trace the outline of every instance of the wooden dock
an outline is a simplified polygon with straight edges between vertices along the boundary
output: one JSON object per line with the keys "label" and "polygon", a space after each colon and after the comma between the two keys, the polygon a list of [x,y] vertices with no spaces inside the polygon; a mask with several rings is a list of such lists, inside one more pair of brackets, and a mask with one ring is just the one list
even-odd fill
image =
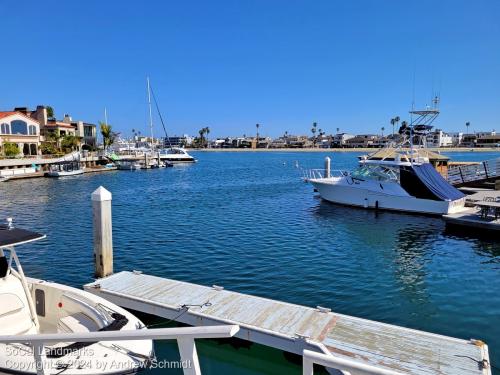
{"label": "wooden dock", "polygon": [[469,229],[480,230],[483,232],[487,231],[492,232],[500,232],[500,219],[494,219],[494,217],[490,216],[487,218],[481,218],[476,208],[473,208],[464,212],[455,214],[443,215],[443,219],[444,219],[447,225],[465,227]]}
{"label": "wooden dock", "polygon": [[131,272],[123,271],[83,286],[86,290],[124,307],[195,326],[219,324],[239,325],[240,329],[236,337],[300,355],[306,349],[364,363],[400,373],[425,375],[432,374],[464,375],[469,374],[491,374],[487,345],[478,340],[462,340],[334,313],[324,308],[311,308],[225,290],[218,286],[209,287],[147,275],[136,271]]}

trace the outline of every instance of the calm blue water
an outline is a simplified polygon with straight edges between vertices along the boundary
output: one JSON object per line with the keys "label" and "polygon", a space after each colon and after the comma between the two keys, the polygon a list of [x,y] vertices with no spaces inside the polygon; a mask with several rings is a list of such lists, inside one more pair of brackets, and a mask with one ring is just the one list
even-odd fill
{"label": "calm blue water", "polygon": [[[18,248],[26,274],[79,286],[92,280],[92,230],[90,194],[101,185],[113,192],[113,215],[115,271],[136,269],[160,276],[209,285],[217,284],[229,289],[311,306],[327,306],[338,312],[457,337],[482,339],[488,343],[493,362],[500,365],[500,242],[498,238],[476,238],[447,233],[441,219],[392,213],[378,213],[324,203],[313,194],[311,186],[302,182],[295,161],[304,167],[321,167],[325,153],[195,153],[200,163],[160,170],[130,172],[118,171],[58,180],[50,179],[21,180],[0,184],[0,218],[14,216],[16,225],[40,231],[49,235],[46,241]],[[281,353],[257,346],[237,351],[227,345],[203,343],[200,347],[202,366],[206,373],[238,373],[251,374],[300,372],[300,368],[285,361]],[[330,153],[333,168],[352,168],[358,162],[354,153]],[[450,153],[454,160],[484,160],[499,154],[469,153]],[[172,345],[160,344],[159,354],[166,356],[176,352]]]}

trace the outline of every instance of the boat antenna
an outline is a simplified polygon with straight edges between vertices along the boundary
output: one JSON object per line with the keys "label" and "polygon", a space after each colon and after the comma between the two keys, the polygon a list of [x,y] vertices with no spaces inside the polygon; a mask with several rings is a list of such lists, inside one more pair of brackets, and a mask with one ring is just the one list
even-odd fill
{"label": "boat antenna", "polygon": [[151,136],[151,151],[154,151],[154,147],[153,128],[152,110],[151,103],[151,93],[149,76],[148,75],[147,80],[148,97],[149,117],[149,121]]}
{"label": "boat antenna", "polygon": [[149,91],[150,91],[153,98],[154,103],[158,113],[163,129],[165,133],[166,138],[168,142],[170,149],[172,149],[172,145],[168,136],[164,122],[159,107],[153,88],[149,84]]}

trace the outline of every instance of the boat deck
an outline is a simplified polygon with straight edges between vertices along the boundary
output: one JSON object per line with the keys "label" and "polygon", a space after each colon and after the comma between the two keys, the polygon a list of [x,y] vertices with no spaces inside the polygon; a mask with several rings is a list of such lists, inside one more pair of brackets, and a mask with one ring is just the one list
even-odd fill
{"label": "boat deck", "polygon": [[217,286],[210,287],[147,275],[137,272],[123,271],[86,285],[84,289],[126,308],[151,314],[195,326],[217,324],[237,324],[241,328],[236,337],[300,355],[305,348],[352,359],[408,374],[454,374],[490,374],[487,346],[480,341],[457,339],[334,313],[328,309],[307,307],[229,291]]}

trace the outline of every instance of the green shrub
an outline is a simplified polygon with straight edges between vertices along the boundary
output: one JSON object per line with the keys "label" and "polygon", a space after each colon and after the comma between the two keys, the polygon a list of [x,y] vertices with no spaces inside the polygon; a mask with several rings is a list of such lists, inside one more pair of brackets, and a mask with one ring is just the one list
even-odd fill
{"label": "green shrub", "polygon": [[17,156],[20,152],[18,145],[16,143],[6,142],[4,144],[4,153],[6,157],[13,157]]}

